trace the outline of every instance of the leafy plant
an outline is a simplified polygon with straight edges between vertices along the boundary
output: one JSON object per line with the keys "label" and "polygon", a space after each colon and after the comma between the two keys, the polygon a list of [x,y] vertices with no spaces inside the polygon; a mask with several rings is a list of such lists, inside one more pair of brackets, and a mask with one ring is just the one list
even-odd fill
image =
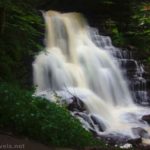
{"label": "leafy plant", "polygon": [[36,53],[42,49],[41,39],[43,38],[43,33],[41,32],[43,28],[43,25],[42,20],[40,14],[41,13],[36,10],[34,3],[27,0],[23,1],[17,0],[1,0],[0,3],[0,16],[1,14],[0,23],[0,59],[2,63],[0,65],[1,70],[0,79],[2,81],[17,82],[23,84],[21,85],[25,85],[30,82],[31,83],[30,79],[31,77],[32,68],[31,64],[32,64],[33,57]]}
{"label": "leafy plant", "polygon": [[52,146],[71,147],[82,147],[86,146],[99,145],[103,146],[104,144],[102,142],[98,141],[92,137],[91,133],[90,133],[83,128],[82,127],[79,121],[72,116],[70,114],[65,108],[55,104],[47,100],[41,98],[33,97],[32,92],[21,89],[17,86],[14,85],[12,86],[6,83],[0,83],[0,95],[1,99],[0,104],[0,129],[10,131],[17,134],[31,138]]}
{"label": "leafy plant", "polygon": [[110,34],[114,45],[119,46],[124,46],[126,43],[126,41],[122,32],[118,30],[118,28],[116,22],[110,19],[107,19],[105,22],[105,27],[108,33]]}

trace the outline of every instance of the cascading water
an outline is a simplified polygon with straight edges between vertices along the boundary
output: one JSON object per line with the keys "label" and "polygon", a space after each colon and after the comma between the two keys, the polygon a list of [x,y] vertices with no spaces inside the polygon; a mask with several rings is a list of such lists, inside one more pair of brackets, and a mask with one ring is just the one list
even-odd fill
{"label": "cascading water", "polygon": [[95,43],[97,46],[106,50],[110,50],[108,51],[114,56],[121,67],[124,75],[128,78],[129,86],[132,92],[131,93],[133,98],[135,102],[141,105],[146,105],[144,106],[150,105],[150,97],[148,96],[147,89],[147,82],[145,78],[143,77],[145,73],[143,64],[140,63],[140,64],[135,60],[134,60],[132,56],[132,52],[126,49],[122,49],[114,47],[111,42],[111,39],[107,36],[103,36],[98,34],[98,30],[94,28],[93,29],[94,34],[92,34],[92,38]]}
{"label": "cascading water", "polygon": [[[136,137],[132,129],[139,126],[148,131],[149,127],[147,123],[140,120],[141,116],[145,114],[149,114],[148,109],[136,106],[133,101],[126,82],[120,70],[119,63],[113,55],[120,55],[119,50],[112,46],[110,38],[101,36],[98,34],[96,29],[89,27],[83,17],[77,13],[66,13],[62,14],[54,11],[50,11],[43,13],[44,15],[46,26],[46,37],[45,41],[46,45],[46,49],[37,56],[33,64],[34,76],[34,83],[37,87],[35,95],[39,96],[43,96],[52,101],[53,92],[67,100],[67,102],[71,102],[72,95],[78,98],[84,103],[86,110],[81,112],[73,112],[72,114],[80,119],[86,129],[94,131],[99,135],[110,134],[108,133],[119,134],[123,134],[132,137]],[[99,122],[101,127],[97,126]]]}

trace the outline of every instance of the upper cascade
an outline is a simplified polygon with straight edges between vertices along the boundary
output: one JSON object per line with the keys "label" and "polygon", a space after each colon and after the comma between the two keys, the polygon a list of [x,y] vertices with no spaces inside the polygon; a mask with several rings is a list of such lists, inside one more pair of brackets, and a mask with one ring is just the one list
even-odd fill
{"label": "upper cascade", "polygon": [[91,36],[92,32],[90,28],[87,24],[84,18],[78,13],[69,13],[61,14],[57,12],[51,11],[47,11],[44,15],[46,26],[46,51],[41,53],[37,58],[34,64],[35,68],[35,85],[37,85],[37,91],[52,90],[61,90],[72,87],[77,88],[82,88],[90,90],[101,98],[105,102],[111,103],[113,105],[121,105],[128,104],[132,103],[132,99],[126,84],[125,80],[124,80],[119,68],[112,59],[114,59],[109,53],[101,48],[97,47],[92,41]]}

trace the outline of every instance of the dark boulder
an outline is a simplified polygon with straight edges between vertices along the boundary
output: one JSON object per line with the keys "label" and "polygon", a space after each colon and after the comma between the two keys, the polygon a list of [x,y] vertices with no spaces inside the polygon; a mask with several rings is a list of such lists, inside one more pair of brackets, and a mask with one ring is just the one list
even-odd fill
{"label": "dark boulder", "polygon": [[136,70],[137,65],[135,60],[130,59],[132,60],[130,60],[126,59],[128,60],[124,59],[126,60],[122,59],[122,61],[121,66],[128,69],[129,70]]}
{"label": "dark boulder", "polygon": [[135,136],[138,136],[142,138],[149,138],[149,136],[148,132],[144,129],[140,127],[135,127],[137,128],[132,128],[132,131]]}
{"label": "dark boulder", "polygon": [[67,107],[68,110],[73,111],[77,111],[82,112],[86,110],[84,104],[78,97],[74,96],[71,98],[73,100]]}
{"label": "dark boulder", "polygon": [[142,121],[143,120],[150,124],[150,115],[145,115],[142,117]]}
{"label": "dark boulder", "polygon": [[141,145],[142,141],[143,140],[139,137],[140,138],[130,139],[126,142],[129,143],[133,145],[135,147],[139,147],[137,146]]}

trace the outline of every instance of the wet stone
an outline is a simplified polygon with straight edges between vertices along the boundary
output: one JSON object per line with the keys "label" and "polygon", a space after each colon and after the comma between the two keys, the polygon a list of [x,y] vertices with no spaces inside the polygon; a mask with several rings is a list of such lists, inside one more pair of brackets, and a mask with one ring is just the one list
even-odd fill
{"label": "wet stone", "polygon": [[92,115],[91,114],[91,118],[94,124],[98,126],[98,127],[101,132],[105,131],[106,128],[103,122],[99,120],[96,116]]}
{"label": "wet stone", "polygon": [[93,122],[92,121],[88,115],[84,113],[82,113],[78,112],[74,114],[77,116],[78,116],[83,119],[87,122],[88,122],[89,125],[93,128],[94,128]]}
{"label": "wet stone", "polygon": [[125,144],[130,142],[127,141],[131,138],[130,137],[120,134],[110,134],[106,135],[102,135],[101,134],[100,139],[105,141],[107,143],[111,145],[120,145]]}
{"label": "wet stone", "polygon": [[77,97],[73,96],[71,99],[73,100],[67,107],[68,110],[73,111],[77,111],[81,112],[85,111],[85,107],[83,102]]}
{"label": "wet stone", "polygon": [[135,136],[138,136],[144,138],[149,138],[149,136],[148,132],[144,129],[140,127],[136,127],[138,128],[132,128],[132,131]]}
{"label": "wet stone", "polygon": [[142,117],[142,121],[143,120],[150,124],[150,115],[145,115]]}
{"label": "wet stone", "polygon": [[139,137],[140,138],[130,139],[126,142],[129,143],[133,145],[135,147],[136,147],[142,143],[142,139]]}
{"label": "wet stone", "polygon": [[125,59],[120,60],[122,61],[121,65],[123,68],[127,68],[128,70],[132,70],[136,69],[137,65],[136,66],[136,61],[135,60]]}

